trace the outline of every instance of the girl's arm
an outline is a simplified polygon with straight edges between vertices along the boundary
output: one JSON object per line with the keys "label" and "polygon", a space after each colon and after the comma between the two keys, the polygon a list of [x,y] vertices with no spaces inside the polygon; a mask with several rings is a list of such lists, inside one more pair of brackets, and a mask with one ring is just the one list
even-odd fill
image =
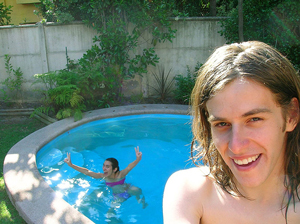
{"label": "girl's arm", "polygon": [[100,179],[98,178],[103,178],[104,176],[104,174],[102,173],[96,173],[85,168],[72,164],[70,156],[70,153],[67,153],[67,158],[64,159],[65,164],[66,163],[72,168],[84,174],[92,177],[95,178]]}
{"label": "girl's arm", "polygon": [[139,163],[142,158],[142,152],[139,151],[139,147],[138,145],[135,149],[136,156],[136,160],[129,164],[125,169],[120,171],[119,178],[123,178],[124,177]]}

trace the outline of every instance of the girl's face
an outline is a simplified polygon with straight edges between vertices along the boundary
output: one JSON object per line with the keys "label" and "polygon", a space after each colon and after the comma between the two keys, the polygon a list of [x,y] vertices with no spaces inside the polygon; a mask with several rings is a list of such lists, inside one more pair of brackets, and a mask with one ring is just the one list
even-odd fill
{"label": "girl's face", "polygon": [[103,165],[103,170],[105,178],[106,177],[110,177],[114,172],[112,168],[112,163],[109,161],[105,161]]}

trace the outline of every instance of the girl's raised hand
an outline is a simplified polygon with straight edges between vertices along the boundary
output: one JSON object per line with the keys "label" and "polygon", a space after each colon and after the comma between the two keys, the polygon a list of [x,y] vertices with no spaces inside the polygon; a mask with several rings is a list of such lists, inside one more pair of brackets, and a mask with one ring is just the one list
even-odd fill
{"label": "girl's raised hand", "polygon": [[142,152],[139,151],[139,146],[137,146],[136,148],[135,146],[135,151],[137,160],[140,161],[142,157]]}
{"label": "girl's raised hand", "polygon": [[69,165],[71,165],[72,164],[70,156],[70,153],[67,153],[67,158],[63,159],[65,160],[63,161]]}

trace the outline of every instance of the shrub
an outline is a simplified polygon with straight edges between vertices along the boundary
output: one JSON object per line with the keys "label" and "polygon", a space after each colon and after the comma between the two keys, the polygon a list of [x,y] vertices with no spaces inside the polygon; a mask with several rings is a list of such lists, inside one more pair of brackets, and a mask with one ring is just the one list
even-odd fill
{"label": "shrub", "polygon": [[12,10],[11,11],[12,6],[7,6],[9,7],[4,6],[4,3],[1,2],[0,5],[0,24],[1,26],[5,25],[9,25],[10,21],[11,21],[11,17],[9,15],[11,14]]}
{"label": "shrub", "polygon": [[194,87],[196,78],[197,77],[197,73],[202,64],[198,62],[197,63],[192,73],[190,69],[187,65],[187,74],[185,75],[177,75],[175,78],[175,82],[176,88],[174,92],[175,92],[175,98],[179,103],[184,104],[188,104],[190,103],[190,99],[191,93]]}
{"label": "shrub", "polygon": [[[122,99],[122,88],[123,80],[129,78],[147,73],[147,65],[155,65],[160,61],[154,50],[154,46],[159,42],[170,41],[175,37],[176,30],[171,29],[171,22],[167,19],[172,13],[172,2],[149,1],[114,1],[108,0],[98,1],[72,0],[68,2],[60,0],[54,2],[47,0],[41,0],[44,16],[57,22],[62,21],[62,14],[65,20],[77,17],[89,26],[96,30],[98,34],[94,38],[94,44],[78,62],[73,62],[68,59],[69,64],[66,69],[58,71],[52,74],[54,79],[54,86],[46,92],[46,102],[54,108],[58,118],[67,116],[71,116],[84,108],[92,109],[102,107],[108,107],[112,104]],[[149,37],[147,48],[137,50],[140,36],[146,33],[145,37]],[[50,86],[50,79],[40,75],[36,77],[46,85]],[[72,108],[71,99],[76,96],[77,102],[76,106]],[[61,75],[67,80],[71,79],[74,81],[61,83]],[[58,113],[65,108],[67,109],[66,113]]]}
{"label": "shrub", "polygon": [[[8,76],[1,84],[3,84],[10,93],[10,94],[15,100],[23,98],[21,93],[22,89],[21,88],[24,81],[23,77],[23,73],[19,67],[16,69],[14,69],[10,62],[11,58],[9,55],[5,55],[5,64],[6,72]],[[6,101],[10,100],[9,94],[6,93],[8,92],[4,89],[1,89],[1,90],[3,94],[4,95],[3,100]]]}
{"label": "shrub", "polygon": [[154,76],[155,84],[154,86],[151,86],[153,90],[157,93],[161,101],[163,102],[169,97],[172,92],[173,86],[174,81],[175,81],[174,77],[172,78],[170,78],[171,69],[167,72],[166,72],[164,67],[160,66],[158,68],[158,73],[154,72],[151,74]]}
{"label": "shrub", "polygon": [[[280,0],[264,1],[248,0],[243,2],[244,28],[243,26],[244,33],[243,33],[245,41],[254,40],[259,40],[275,47],[289,59],[293,63],[296,68],[300,69],[300,61],[299,59],[300,55],[299,51],[300,43],[300,25],[299,21],[300,9],[300,2],[297,0]],[[238,11],[236,7],[231,12],[228,19],[221,21],[221,25],[222,29],[220,33],[225,37],[228,43],[239,42],[238,27]]]}

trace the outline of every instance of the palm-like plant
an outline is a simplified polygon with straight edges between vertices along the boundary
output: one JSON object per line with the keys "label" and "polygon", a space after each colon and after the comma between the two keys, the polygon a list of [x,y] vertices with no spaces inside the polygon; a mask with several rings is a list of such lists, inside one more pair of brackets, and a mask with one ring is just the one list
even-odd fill
{"label": "palm-like plant", "polygon": [[156,93],[157,93],[160,98],[160,99],[162,102],[166,100],[170,95],[173,91],[174,83],[175,80],[174,77],[170,77],[171,69],[167,72],[166,72],[164,67],[163,66],[159,66],[158,69],[158,73],[154,72],[152,72],[153,76],[155,79],[155,86],[151,86]]}

